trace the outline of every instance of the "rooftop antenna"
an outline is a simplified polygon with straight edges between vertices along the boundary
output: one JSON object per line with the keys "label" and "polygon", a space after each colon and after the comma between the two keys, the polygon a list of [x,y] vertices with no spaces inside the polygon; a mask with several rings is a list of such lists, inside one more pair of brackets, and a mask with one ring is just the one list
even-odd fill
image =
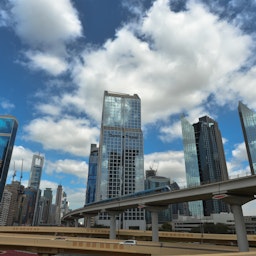
{"label": "rooftop antenna", "polygon": [[12,178],[12,182],[14,182],[14,179],[16,175],[15,162],[14,160],[14,172]]}
{"label": "rooftop antenna", "polygon": [[22,158],[21,169],[20,179],[20,183],[21,185],[21,181],[23,177],[23,160]]}

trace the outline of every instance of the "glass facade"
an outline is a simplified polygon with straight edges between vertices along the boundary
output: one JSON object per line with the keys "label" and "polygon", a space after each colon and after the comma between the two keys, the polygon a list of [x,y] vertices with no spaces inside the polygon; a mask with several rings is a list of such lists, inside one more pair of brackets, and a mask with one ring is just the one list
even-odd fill
{"label": "glass facade", "polygon": [[1,200],[5,185],[9,167],[13,148],[17,131],[18,127],[18,123],[15,117],[11,116],[0,116],[0,202]]}
{"label": "glass facade", "polygon": [[38,190],[40,186],[41,177],[42,173],[42,170],[44,162],[44,157],[39,155],[33,155],[33,157],[31,167],[30,177],[29,181],[28,186],[36,190]]}
{"label": "glass facade", "polygon": [[[143,139],[143,134],[141,128],[141,102],[138,95],[132,95],[112,93],[105,91],[104,96],[100,143],[99,148],[99,155],[97,179],[97,200],[102,200],[121,196],[134,193],[138,191],[144,190],[144,162]],[[144,214],[140,211],[134,210],[127,210],[124,214],[124,220],[144,219]]]}
{"label": "glass facade", "polygon": [[[198,164],[197,152],[195,136],[194,127],[188,122],[184,116],[181,119],[182,132],[183,138],[184,156],[186,173],[187,187],[192,187],[199,186],[200,184],[200,176]],[[191,202],[188,202],[189,210],[189,211],[192,216],[196,216],[200,217],[203,216],[203,202],[201,201],[195,201]]]}
{"label": "glass facade", "polygon": [[[217,122],[207,116],[199,118],[199,122],[192,126],[182,117],[182,128],[184,148],[185,159],[187,178],[188,186],[194,186],[198,184],[204,184],[226,180],[228,179],[228,175],[221,133],[220,133]],[[227,212],[229,209],[226,204],[219,200],[208,200],[203,202],[204,215],[209,215],[213,213]],[[198,209],[201,207],[199,203],[194,202],[194,206]],[[196,158],[197,160],[197,166],[196,163]]]}
{"label": "glass facade", "polygon": [[91,148],[90,152],[89,163],[88,175],[86,193],[86,198],[85,202],[86,204],[91,203],[95,201],[96,189],[97,168],[98,164],[98,147],[95,145],[97,144],[91,144]]}
{"label": "glass facade", "polygon": [[241,102],[239,102],[238,108],[240,119],[241,124],[243,132],[244,139],[246,147],[249,163],[251,171],[251,174],[255,175],[256,165],[256,113],[250,109]]}

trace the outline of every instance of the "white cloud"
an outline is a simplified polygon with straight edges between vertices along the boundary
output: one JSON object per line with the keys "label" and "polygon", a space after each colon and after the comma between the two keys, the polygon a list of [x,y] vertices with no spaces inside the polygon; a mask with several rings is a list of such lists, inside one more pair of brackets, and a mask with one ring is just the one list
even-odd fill
{"label": "white cloud", "polygon": [[101,109],[98,108],[104,90],[128,93],[137,93],[142,99],[142,115],[144,123],[155,122],[160,119],[164,120],[174,114],[192,111],[206,101],[208,96],[217,92],[224,78],[237,70],[246,60],[250,53],[250,47],[252,42],[248,36],[243,36],[238,29],[210,13],[199,4],[194,3],[188,4],[188,11],[177,13],[170,11],[167,0],[165,1],[156,1],[143,20],[137,27],[137,31],[133,31],[128,24],[117,31],[116,38],[106,42],[102,48],[84,52],[82,56],[83,62],[76,62],[73,69],[73,78],[80,88],[73,96],[79,104],[77,106],[79,110],[88,102],[86,112],[99,121]]}
{"label": "white cloud", "polygon": [[8,14],[5,10],[1,9],[0,10],[0,27],[4,27],[7,26],[9,20],[9,16]]}
{"label": "white cloud", "polygon": [[9,111],[15,108],[15,105],[8,100],[3,98],[0,99],[1,101],[0,103],[1,109],[2,107],[5,111]]}
{"label": "white cloud", "polygon": [[68,152],[74,155],[86,157],[89,153],[91,143],[97,143],[99,134],[99,129],[94,127],[90,127],[89,121],[83,119],[73,118],[67,118],[66,119],[64,115],[61,120],[55,120],[49,117],[34,119],[31,123],[24,127],[24,129],[27,134],[24,138],[38,142],[42,144],[45,149],[52,149],[57,150],[61,152]]}
{"label": "white cloud", "polygon": [[65,191],[67,194],[67,198],[70,203],[70,209],[74,209],[73,210],[84,206],[85,202],[85,190],[82,188],[78,188],[74,189],[74,188],[65,187]]}
{"label": "white cloud", "polygon": [[24,1],[20,0],[11,0],[13,6],[12,11],[13,17],[16,22],[16,26],[15,28],[18,35],[24,40],[29,43],[33,45],[50,45],[58,43],[61,41],[71,40],[81,35],[82,30],[80,21],[79,21],[77,12],[72,5],[71,1],[67,0],[60,0],[56,1],[46,0],[36,0],[38,1],[28,0]]}
{"label": "white cloud", "polygon": [[150,154],[145,155],[144,158],[144,169],[147,170],[151,168],[152,167],[153,169],[157,169],[157,175],[165,177],[170,178],[171,182],[176,181],[181,188],[182,188],[186,185],[185,170],[184,155],[183,151],[169,151],[165,152],[157,152]]}
{"label": "white cloud", "polygon": [[[160,0],[155,3],[141,22],[137,24],[136,32],[131,24],[122,27],[118,30],[114,39],[108,39],[101,48],[87,48],[75,59],[70,62],[71,74],[74,84],[78,86],[77,90],[70,93],[64,93],[55,100],[40,104],[36,107],[43,114],[59,117],[70,107],[74,113],[84,113],[97,123],[101,121],[102,101],[104,90],[133,94],[137,93],[142,99],[142,120],[144,125],[162,120],[166,126],[160,128],[160,138],[164,141],[170,141],[181,134],[179,122],[174,124],[171,119],[173,114],[187,113],[190,120],[195,120],[201,114],[208,114],[203,104],[211,94],[218,94],[218,98],[225,98],[225,102],[233,100],[226,94],[219,95],[219,89],[224,86],[223,81],[228,81],[225,85],[225,90],[229,90],[233,87],[229,82],[231,74],[235,74],[236,70],[245,62],[250,53],[251,39],[247,36],[242,35],[238,29],[210,13],[198,3],[192,2],[188,5],[188,11],[176,13],[169,10],[168,0]],[[80,155],[88,154],[89,147],[85,150],[83,145],[88,145],[99,136],[99,128],[92,128],[88,123],[84,124],[71,120],[56,121],[48,117],[33,120],[26,128],[29,139],[42,143],[46,149],[53,149]],[[55,59],[53,53],[38,55],[38,59],[34,59],[38,66],[55,74],[60,74],[66,68],[62,58]],[[72,29],[64,29],[63,38],[69,39],[69,35],[78,35],[77,31],[72,34]],[[253,75],[245,74],[244,79],[240,73],[242,79],[252,81]],[[74,19],[78,19],[77,14],[72,10]],[[239,83],[235,91],[244,86]],[[52,130],[51,134],[46,132],[49,126]],[[48,61],[54,63],[60,63],[48,65]],[[173,125],[167,125],[170,119]],[[33,54],[38,52],[33,52],[31,58],[37,56]],[[217,104],[224,104],[219,100]],[[31,30],[24,25],[27,31]],[[54,39],[49,36],[54,42],[58,36]]]}
{"label": "white cloud", "polygon": [[9,170],[14,170],[14,166],[15,166],[15,170],[19,172],[21,171],[21,168],[24,172],[28,172],[31,170],[31,166],[32,160],[34,154],[38,154],[38,152],[34,152],[27,148],[25,148],[22,146],[14,146],[11,160]]}
{"label": "white cloud", "polygon": [[69,55],[67,49],[67,45],[82,35],[82,27],[76,10],[73,6],[71,0],[60,0],[56,1],[46,0],[36,0],[38,1],[28,0],[25,1],[21,0],[9,0],[12,5],[11,13],[14,21],[14,28],[16,33],[31,49],[24,52],[28,60],[28,64],[26,60],[18,60],[22,63],[35,70],[39,70],[41,69],[51,75],[59,75],[66,71],[68,67],[67,62]]}
{"label": "white cloud", "polygon": [[47,53],[37,52],[28,51],[25,55],[29,59],[29,63],[27,65],[31,68],[37,70],[43,70],[51,75],[55,76],[59,75],[67,70],[68,66],[66,62],[64,60],[57,56],[52,55]]}
{"label": "white cloud", "polygon": [[77,176],[79,178],[80,182],[82,181],[85,185],[85,181],[88,175],[88,166],[86,162],[84,161],[80,161],[69,159],[64,159],[62,160],[60,159],[55,162],[47,161],[46,169],[46,173],[49,174],[55,173],[60,174],[69,174]]}
{"label": "white cloud", "polygon": [[250,174],[250,169],[248,163],[248,159],[246,150],[245,145],[244,143],[242,143],[234,145],[234,149],[232,151],[232,156],[230,160],[228,161],[227,162],[227,166],[230,178],[235,178],[248,175]]}

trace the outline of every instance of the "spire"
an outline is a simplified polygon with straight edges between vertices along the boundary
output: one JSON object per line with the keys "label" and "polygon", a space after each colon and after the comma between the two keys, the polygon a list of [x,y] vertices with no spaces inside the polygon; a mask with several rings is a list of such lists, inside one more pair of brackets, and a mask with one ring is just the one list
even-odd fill
{"label": "spire", "polygon": [[14,182],[14,179],[16,175],[15,162],[14,160],[14,170],[12,178],[12,182]]}

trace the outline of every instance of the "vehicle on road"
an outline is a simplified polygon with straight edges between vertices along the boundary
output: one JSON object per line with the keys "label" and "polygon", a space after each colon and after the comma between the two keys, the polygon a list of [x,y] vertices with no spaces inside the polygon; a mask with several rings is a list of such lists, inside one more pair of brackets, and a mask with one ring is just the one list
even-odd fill
{"label": "vehicle on road", "polygon": [[121,242],[118,244],[131,245],[136,245],[137,241],[136,243],[136,240],[126,240]]}

